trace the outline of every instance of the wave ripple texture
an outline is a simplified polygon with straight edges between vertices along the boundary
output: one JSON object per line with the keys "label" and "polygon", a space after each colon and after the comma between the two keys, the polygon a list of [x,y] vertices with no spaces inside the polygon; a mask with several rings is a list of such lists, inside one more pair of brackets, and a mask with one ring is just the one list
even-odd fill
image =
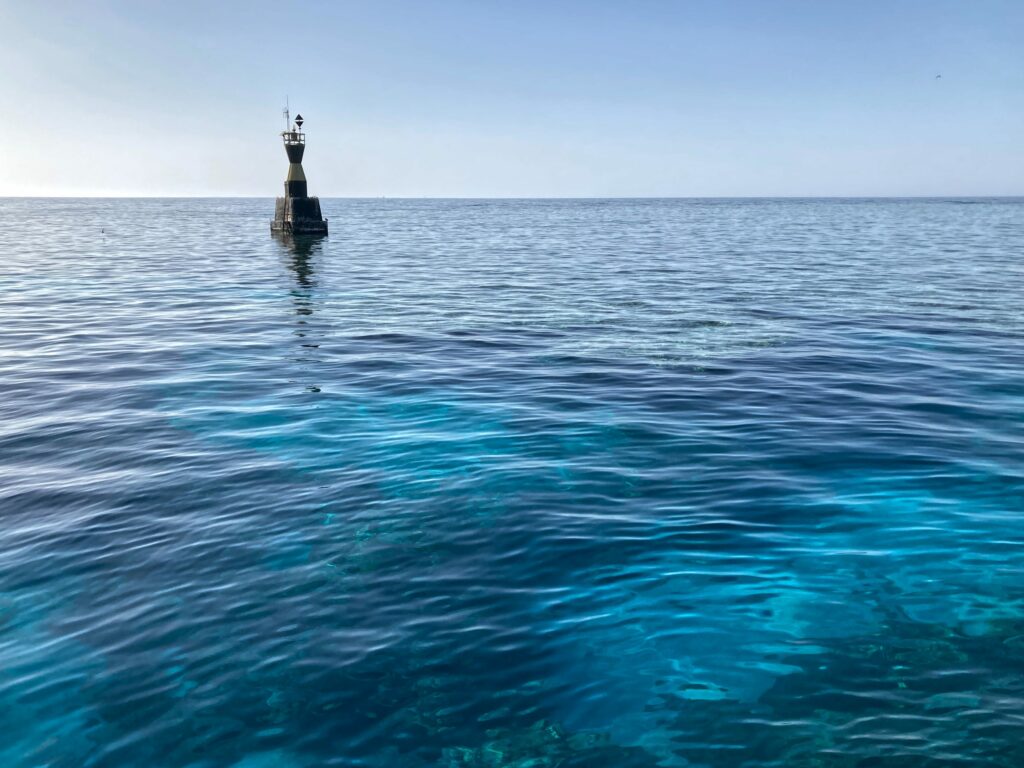
{"label": "wave ripple texture", "polygon": [[323,201],[331,239],[292,242],[267,236],[268,200],[2,200],[0,209],[0,765],[8,768],[150,766],[173,768],[527,768],[1024,766],[1024,200]]}

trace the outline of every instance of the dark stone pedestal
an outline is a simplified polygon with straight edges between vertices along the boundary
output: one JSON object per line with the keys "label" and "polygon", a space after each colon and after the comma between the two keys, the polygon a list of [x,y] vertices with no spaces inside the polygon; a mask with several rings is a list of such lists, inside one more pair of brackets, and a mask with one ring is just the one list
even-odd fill
{"label": "dark stone pedestal", "polygon": [[328,222],[322,216],[318,197],[282,197],[277,199],[274,219],[271,223],[271,231],[276,232],[294,234],[315,234],[326,235],[328,231]]}

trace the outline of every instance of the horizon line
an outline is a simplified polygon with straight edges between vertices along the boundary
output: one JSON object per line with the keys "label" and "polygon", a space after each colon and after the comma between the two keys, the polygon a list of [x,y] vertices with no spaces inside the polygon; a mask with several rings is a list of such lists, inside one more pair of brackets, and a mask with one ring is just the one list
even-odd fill
{"label": "horizon line", "polygon": [[[368,196],[364,195],[314,196],[320,199],[337,200],[520,200],[787,200],[933,200],[956,199],[986,199],[991,200],[1024,198],[1024,193],[1016,194],[949,194],[927,195],[691,195],[646,195],[592,196],[557,195],[551,196],[506,196],[378,195]],[[0,200],[33,199],[80,199],[115,200],[119,199],[216,200],[236,199],[273,200],[280,196],[253,195],[55,195],[0,195]]]}

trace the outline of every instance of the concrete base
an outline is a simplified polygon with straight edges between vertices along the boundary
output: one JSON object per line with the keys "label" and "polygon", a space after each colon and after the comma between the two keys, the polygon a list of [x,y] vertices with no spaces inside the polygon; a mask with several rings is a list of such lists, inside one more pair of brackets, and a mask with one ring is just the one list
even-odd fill
{"label": "concrete base", "polygon": [[271,222],[271,231],[276,233],[324,235],[328,235],[328,222],[322,216],[318,197],[283,197],[276,200],[275,219]]}

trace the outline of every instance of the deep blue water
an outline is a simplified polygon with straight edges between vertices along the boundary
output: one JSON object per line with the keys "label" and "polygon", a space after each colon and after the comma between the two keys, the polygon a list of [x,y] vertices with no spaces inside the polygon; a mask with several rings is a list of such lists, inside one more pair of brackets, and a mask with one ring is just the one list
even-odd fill
{"label": "deep blue water", "polygon": [[1024,200],[323,201],[333,232],[327,241],[287,242],[269,236],[272,200],[5,200],[0,212],[0,766],[159,766],[196,768],[694,766],[1022,766],[1024,756]]}

